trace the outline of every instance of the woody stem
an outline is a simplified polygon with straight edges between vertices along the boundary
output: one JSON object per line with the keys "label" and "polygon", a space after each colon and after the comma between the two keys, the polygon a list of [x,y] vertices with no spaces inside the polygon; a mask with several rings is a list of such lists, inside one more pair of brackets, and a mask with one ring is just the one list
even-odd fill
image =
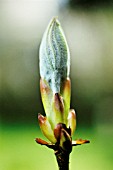
{"label": "woody stem", "polygon": [[64,151],[65,150],[59,150],[55,152],[55,154],[57,161],[59,169],[60,170],[69,170],[69,153]]}

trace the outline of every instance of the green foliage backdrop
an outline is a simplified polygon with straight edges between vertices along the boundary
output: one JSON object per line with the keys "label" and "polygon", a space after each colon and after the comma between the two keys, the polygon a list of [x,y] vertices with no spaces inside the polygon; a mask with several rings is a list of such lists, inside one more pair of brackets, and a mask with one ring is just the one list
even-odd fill
{"label": "green foliage backdrop", "polygon": [[76,169],[109,170],[113,169],[113,165],[112,161],[113,157],[113,151],[112,147],[113,137],[113,126],[112,128],[113,120],[113,15],[112,6],[96,6],[92,8],[77,8],[71,9],[67,2],[50,0],[51,1],[27,1],[1,0],[0,3],[0,170],[26,170],[45,169],[47,164],[49,169],[58,168],[55,165],[55,159],[52,152],[51,152],[45,148],[35,145],[34,138],[42,136],[38,126],[37,119],[37,115],[39,112],[43,114],[44,113],[40,99],[39,82],[38,50],[41,39],[45,29],[48,23],[53,16],[58,16],[64,30],[70,48],[71,56],[71,73],[72,87],[71,108],[75,109],[77,113],[77,131],[75,134],[75,139],[80,137],[91,140],[91,144],[75,148],[71,156],[71,170]]}

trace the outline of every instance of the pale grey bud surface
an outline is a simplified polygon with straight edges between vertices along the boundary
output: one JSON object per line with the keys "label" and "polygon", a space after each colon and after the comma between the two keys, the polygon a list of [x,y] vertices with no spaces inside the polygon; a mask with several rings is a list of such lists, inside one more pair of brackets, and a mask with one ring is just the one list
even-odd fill
{"label": "pale grey bud surface", "polygon": [[41,78],[45,79],[54,93],[59,93],[62,81],[69,77],[70,67],[70,54],[69,50],[64,33],[59,22],[56,18],[53,18],[49,24],[45,32],[41,42],[39,54],[40,62],[40,74]]}

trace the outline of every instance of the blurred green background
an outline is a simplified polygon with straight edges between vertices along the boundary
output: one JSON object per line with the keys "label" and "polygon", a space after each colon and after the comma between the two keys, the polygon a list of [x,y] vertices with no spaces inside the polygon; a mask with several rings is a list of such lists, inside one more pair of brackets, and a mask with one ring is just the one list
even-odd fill
{"label": "blurred green background", "polygon": [[71,56],[71,71],[72,89],[71,108],[75,109],[77,113],[77,129],[73,138],[79,138],[88,139],[92,142],[87,145],[79,146],[74,148],[70,158],[70,170],[79,170],[83,169],[92,170],[113,170],[113,86],[113,3],[109,0],[92,1],[84,0],[33,0],[0,0],[0,170],[33,170],[42,169],[57,170],[57,166],[55,158],[52,151],[35,143],[34,138],[39,137],[46,139],[42,135],[38,125],[37,116],[39,112],[44,114],[44,112],[41,101],[39,87],[39,61],[38,57],[39,45],[43,34],[50,20],[54,16],[58,16],[66,36],[70,48]]}

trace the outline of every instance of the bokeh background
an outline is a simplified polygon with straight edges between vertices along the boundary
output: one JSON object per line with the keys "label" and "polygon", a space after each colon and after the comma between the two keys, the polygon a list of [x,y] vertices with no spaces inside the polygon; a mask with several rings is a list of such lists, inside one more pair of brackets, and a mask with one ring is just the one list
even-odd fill
{"label": "bokeh background", "polygon": [[75,140],[77,138],[89,139],[91,143],[87,145],[79,146],[74,148],[70,158],[70,170],[79,170],[83,169],[92,170],[113,170],[113,2],[109,0],[91,0],[93,1],[87,0],[0,0],[0,170],[35,170],[39,169],[43,170],[47,169],[52,170],[57,170],[57,166],[55,158],[52,151],[42,146],[38,146],[33,139],[40,136],[44,139],[38,126],[37,115],[40,112],[44,114],[44,111],[42,106],[39,88],[39,60],[38,56],[39,46],[42,36],[50,20],[54,16],[58,16],[66,36],[70,48],[71,56],[71,71],[72,89],[71,108],[75,109],[77,113],[77,129],[74,135]]}

